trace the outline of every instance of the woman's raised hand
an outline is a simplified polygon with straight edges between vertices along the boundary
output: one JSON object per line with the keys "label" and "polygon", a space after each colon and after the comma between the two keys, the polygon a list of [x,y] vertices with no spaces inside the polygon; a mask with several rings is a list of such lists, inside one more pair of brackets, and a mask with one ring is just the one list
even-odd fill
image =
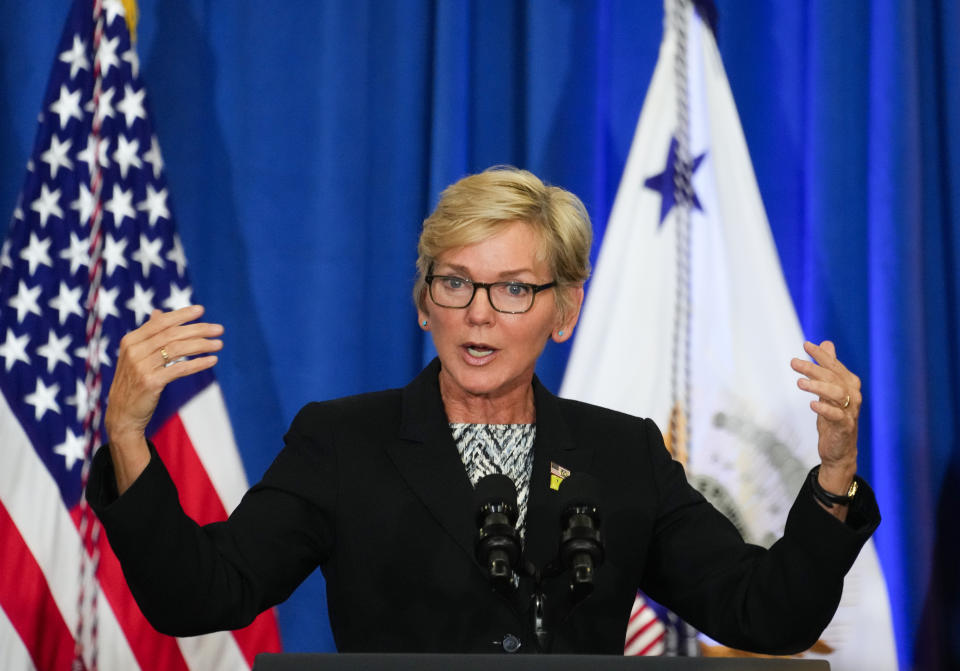
{"label": "woman's raised hand", "polygon": [[[798,387],[819,397],[810,403],[811,409],[817,414],[818,448],[821,464],[818,479],[823,488],[835,494],[844,494],[855,476],[857,468],[857,440],[859,412],[863,401],[860,379],[838,360],[834,344],[830,341],[824,341],[818,345],[808,342],[804,344],[804,350],[813,358],[814,362],[796,358],[791,361],[792,368],[803,375],[798,381]],[[846,512],[836,507],[830,511],[842,518]]]}
{"label": "woman's raised hand", "polygon": [[125,336],[120,343],[116,369],[108,398],[105,421],[119,494],[137,478],[149,461],[149,451],[146,444],[145,431],[165,386],[174,380],[209,368],[217,363],[218,357],[209,353],[222,349],[222,341],[216,338],[224,332],[221,324],[195,322],[204,312],[203,306],[195,305],[164,313],[155,309],[148,321]]}

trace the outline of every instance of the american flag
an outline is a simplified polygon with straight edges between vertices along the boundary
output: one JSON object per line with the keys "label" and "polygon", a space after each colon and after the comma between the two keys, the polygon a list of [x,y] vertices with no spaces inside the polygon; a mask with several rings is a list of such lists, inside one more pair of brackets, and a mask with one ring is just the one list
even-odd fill
{"label": "american flag", "polygon": [[[146,320],[154,308],[173,309],[191,304],[192,294],[183,247],[175,231],[162,155],[148,114],[145,91],[121,0],[75,0],[55,57],[24,185],[0,254],[0,594],[0,669],[248,669],[256,652],[280,650],[276,617],[269,611],[244,630],[179,640],[159,634],[145,621],[126,586],[119,566],[82,494],[91,453],[104,438],[102,418],[120,338]],[[148,432],[178,486],[184,508],[199,524],[225,519],[247,487],[220,390],[210,371],[174,383],[165,391]]]}
{"label": "american flag", "polygon": [[658,656],[665,655],[667,651],[665,638],[667,631],[655,608],[649,604],[643,594],[638,592],[635,599],[628,622],[625,640],[624,655],[629,656]]}

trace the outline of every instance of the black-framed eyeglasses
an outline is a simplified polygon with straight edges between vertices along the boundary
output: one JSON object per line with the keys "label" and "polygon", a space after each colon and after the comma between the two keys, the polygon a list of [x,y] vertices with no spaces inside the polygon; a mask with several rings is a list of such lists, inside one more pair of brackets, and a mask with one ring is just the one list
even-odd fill
{"label": "black-framed eyeglasses", "polygon": [[514,281],[488,283],[476,282],[456,276],[434,275],[426,275],[425,280],[429,287],[429,293],[432,301],[439,306],[448,308],[461,309],[468,307],[474,298],[478,288],[486,289],[489,302],[493,309],[502,313],[517,314],[529,311],[533,306],[536,295],[540,292],[556,286],[556,281],[539,285]]}

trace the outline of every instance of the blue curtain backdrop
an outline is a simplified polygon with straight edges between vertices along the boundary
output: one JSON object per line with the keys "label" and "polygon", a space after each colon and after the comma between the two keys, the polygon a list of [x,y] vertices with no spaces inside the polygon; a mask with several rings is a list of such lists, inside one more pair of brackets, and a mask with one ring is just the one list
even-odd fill
{"label": "blue curtain backdrop", "polygon": [[[466,173],[504,162],[524,167],[581,195],[594,219],[598,247],[657,54],[662,25],[661,2],[625,0],[515,2],[333,1],[140,0],[139,53],[197,296],[226,327],[226,348],[218,371],[249,477],[256,481],[280,447],[284,429],[299,407],[311,400],[404,384],[420,369],[425,345],[409,298],[419,224],[444,186]],[[955,0],[885,0],[748,3],[720,0],[719,40],[790,289],[808,338],[834,338],[842,359],[863,378],[866,400],[861,426],[861,470],[878,492],[884,519],[875,539],[888,582],[902,668],[960,668],[960,555],[954,518],[960,511],[960,123],[960,3]],[[68,4],[65,0],[0,0],[0,211],[12,212],[34,136],[37,113]],[[279,610],[284,641],[289,650],[332,649],[319,571]],[[569,349],[551,345],[541,361],[540,377],[557,389]]]}

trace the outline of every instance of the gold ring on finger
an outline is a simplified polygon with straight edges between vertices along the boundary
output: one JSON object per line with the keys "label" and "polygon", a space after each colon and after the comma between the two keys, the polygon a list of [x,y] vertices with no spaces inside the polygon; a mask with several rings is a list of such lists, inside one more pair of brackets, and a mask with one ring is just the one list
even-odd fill
{"label": "gold ring on finger", "polygon": [[167,352],[165,347],[160,347],[160,354],[163,360],[163,366],[166,367],[170,362],[170,358]]}
{"label": "gold ring on finger", "polygon": [[850,396],[848,393],[841,407],[845,409],[849,406],[850,402]]}

